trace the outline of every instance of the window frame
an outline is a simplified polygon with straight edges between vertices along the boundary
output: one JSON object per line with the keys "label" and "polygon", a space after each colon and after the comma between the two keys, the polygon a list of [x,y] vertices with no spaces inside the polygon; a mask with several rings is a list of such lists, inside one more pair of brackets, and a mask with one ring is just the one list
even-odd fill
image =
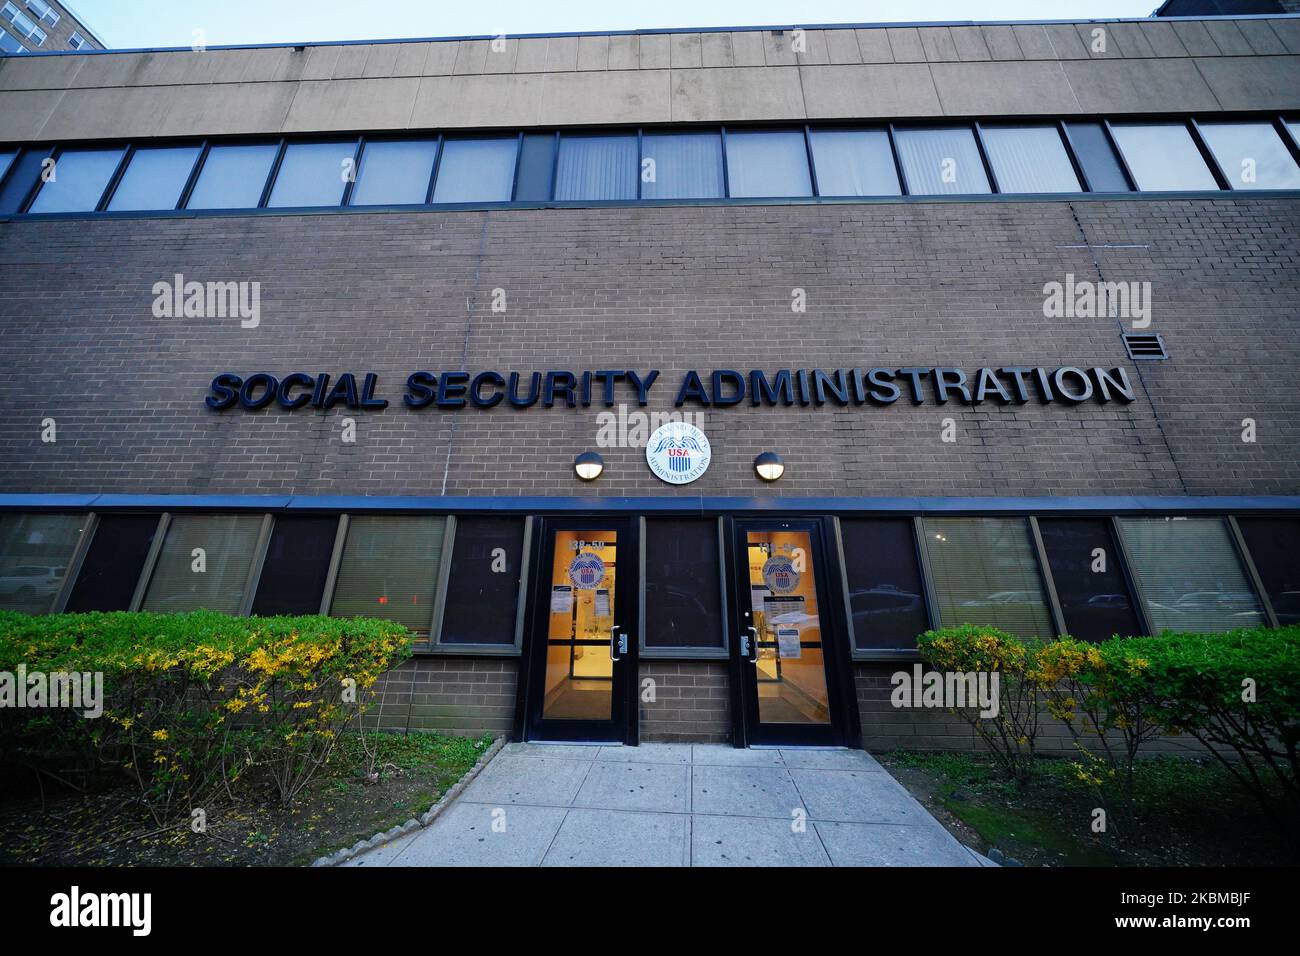
{"label": "window frame", "polygon": [[[976,139],[994,194],[1023,197],[1073,196],[1091,191],[1083,175],[1072,144],[1065,132],[1063,120],[1058,119],[1054,122],[1038,122],[1030,118],[1022,122],[1002,120],[988,121],[981,120],[974,123]],[[985,135],[986,129],[1011,129],[1032,128],[1051,129],[1056,132],[1071,169],[1079,185],[1079,190],[1055,191],[1012,191],[1004,189],[988,151]]]}
{"label": "window frame", "polygon": [[[730,660],[731,643],[730,632],[731,609],[727,584],[728,568],[726,557],[728,537],[725,517],[721,515],[713,516],[717,538],[719,567],[720,626],[722,642],[720,647],[649,647],[646,642],[647,565],[646,558],[646,533],[647,518],[658,516],[642,514],[638,517],[637,589],[638,593],[637,627],[638,637],[638,660]],[[707,521],[709,516],[680,515],[675,517],[701,517]]]}
{"label": "window frame", "polygon": [[[301,137],[284,137],[280,139],[280,146],[262,195],[259,208],[268,209],[280,214],[301,210],[319,210],[346,208],[359,170],[359,161],[365,137],[354,134],[341,134],[337,136],[320,134]],[[298,146],[331,145],[347,146],[350,142],[352,146],[353,180],[344,182],[338,202],[327,204],[270,206],[269,204],[289,149]]]}
{"label": "window frame", "polygon": [[[888,128],[902,187],[906,195],[930,201],[964,201],[974,198],[997,195],[1013,195],[1018,199],[1030,194],[1010,194],[1002,192],[988,158],[979,126],[981,121],[956,122],[937,116],[934,120],[899,123],[889,122]],[[908,178],[897,144],[897,132],[904,131],[939,131],[962,130],[970,133],[982,165],[988,186],[988,192],[970,192],[942,193],[915,192]],[[1026,123],[1031,122],[1031,118],[1025,118]]]}
{"label": "window frame", "polygon": [[155,149],[177,149],[198,147],[198,152],[195,157],[178,196],[177,204],[172,206],[172,210],[183,208],[180,203],[188,198],[189,191],[197,179],[196,172],[206,158],[207,140],[198,141],[190,139],[155,144],[151,142],[142,146],[134,142],[128,144],[123,160],[115,171],[108,184],[101,198],[99,208],[95,211],[110,212],[115,215],[146,215],[155,211],[168,211],[146,209],[124,210],[110,210],[109,207],[137,152]]}
{"label": "window frame", "polygon": [[[363,135],[358,138],[358,144],[354,159],[354,178],[346,186],[340,207],[367,210],[428,207],[432,205],[432,195],[443,150],[444,137],[441,133],[429,134],[404,134],[396,132],[391,134]],[[360,180],[366,151],[371,144],[420,142],[433,143],[434,157],[428,180],[425,184],[424,197],[420,203],[390,203],[353,205],[353,195]]]}
{"label": "window frame", "polygon": [[[923,660],[918,648],[858,648],[853,621],[851,594],[840,515],[833,517],[833,543],[840,570],[840,588],[846,625],[845,632],[852,661],[876,662],[901,661],[913,662]],[[901,518],[909,521],[916,564],[922,587],[922,601],[929,630],[937,627],[937,605],[929,573],[928,559],[923,552],[923,535],[920,515],[888,515],[862,516],[866,521],[875,518]]]}
{"label": "window frame", "polygon": [[[135,148],[133,143],[128,141],[109,141],[102,143],[75,144],[69,147],[60,142],[51,146],[45,158],[54,160],[57,177],[57,166],[62,156],[69,152],[122,150],[117,163],[92,210],[30,213],[39,216],[53,218],[75,218],[104,212],[109,197],[115,189]],[[16,214],[27,215],[47,183],[39,174]],[[13,170],[16,160],[7,172]]]}
{"label": "window frame", "polygon": [[[1217,191],[1226,192],[1231,191],[1223,172],[1202,138],[1191,115],[1180,118],[1140,115],[1122,117],[1117,124],[1123,126],[1168,126],[1176,128],[1180,126],[1185,130],[1217,186]],[[1134,187],[1134,193],[1155,198],[1166,197],[1192,196],[1208,191],[1201,189],[1163,189],[1145,190],[1140,187],[1114,132],[1115,122],[1107,116],[1102,122],[1127,178]],[[1227,119],[1228,113],[1222,118]]]}

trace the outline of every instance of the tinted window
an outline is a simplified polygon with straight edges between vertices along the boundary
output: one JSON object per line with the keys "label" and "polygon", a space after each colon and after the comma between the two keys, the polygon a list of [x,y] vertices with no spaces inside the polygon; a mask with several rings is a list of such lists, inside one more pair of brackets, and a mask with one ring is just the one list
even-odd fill
{"label": "tinted window", "polygon": [[1215,190],[1219,188],[1186,127],[1178,123],[1156,124],[1112,124],[1115,140],[1140,191],[1156,191]]}
{"label": "tinted window", "polygon": [[13,162],[11,171],[0,190],[0,214],[16,214],[40,175],[44,159],[49,156],[49,150],[41,148],[30,148],[22,151],[17,159]]}
{"label": "tinted window", "polygon": [[1300,518],[1239,518],[1238,523],[1254,564],[1280,625],[1300,624]]}
{"label": "tinted window", "polygon": [[552,198],[553,190],[552,185],[554,172],[556,148],[556,135],[548,133],[524,135],[520,149],[519,166],[514,197],[516,201],[545,201]]}
{"label": "tinted window", "polygon": [[435,202],[443,203],[464,202],[502,202],[511,200],[518,142],[515,137],[484,139],[449,139],[444,141],[443,154],[439,162],[434,197]]}
{"label": "tinted window", "polygon": [[1123,570],[1119,551],[1112,539],[1108,521],[1104,519],[1071,518],[1067,519],[1040,519],[1038,523],[1068,633],[1079,640],[1100,641],[1115,635],[1128,636],[1138,634],[1141,630]]}
{"label": "tinted window", "polygon": [[358,177],[349,201],[350,205],[404,204],[424,204],[427,197],[437,151],[437,140],[418,140],[414,141],[374,141],[366,143],[358,172]]}
{"label": "tinted window", "polygon": [[727,170],[730,195],[734,197],[800,197],[813,195],[804,134],[798,131],[744,131],[728,133],[726,139]]}
{"label": "tinted window", "polygon": [[[641,196],[649,199],[718,198],[723,196],[723,184],[721,138],[719,133],[685,134],[644,134],[642,142]],[[653,160],[653,165],[647,167],[646,160]]]}
{"label": "tinted window", "polygon": [[810,135],[819,196],[860,196],[899,195],[901,190],[887,132],[883,130],[813,130]]}
{"label": "tinted window", "polygon": [[637,141],[634,135],[584,136],[562,136],[556,170],[555,196],[556,200],[620,200],[635,199],[637,192]]}
{"label": "tinted window", "polygon": [[996,126],[982,128],[983,141],[1001,193],[1043,193],[1080,191],[1080,185],[1058,130],[1053,126]]}
{"label": "tinted window", "polygon": [[200,151],[198,146],[186,147],[136,149],[123,176],[106,207],[111,211],[142,210],[170,210],[176,207]]}
{"label": "tinted window", "polygon": [[10,166],[17,155],[17,150],[9,150],[7,151],[0,151],[0,179],[2,179]]}
{"label": "tinted window", "polygon": [[1091,190],[1097,192],[1124,192],[1131,190],[1104,128],[1101,123],[1067,123],[1066,128],[1078,162]]}
{"label": "tinted window", "polygon": [[948,626],[966,623],[998,627],[1023,638],[1051,638],[1054,630],[1027,521],[1021,518],[975,518],[927,519],[922,523],[941,625]]}
{"label": "tinted window", "polygon": [[915,649],[917,635],[929,628],[922,578],[917,558],[911,519],[847,520],[840,522],[855,646],[859,649]]}
{"label": "tinted window", "polygon": [[276,517],[251,610],[253,614],[263,616],[319,613],[326,579],[333,552],[338,523],[337,517],[295,517]]}
{"label": "tinted window", "polygon": [[58,594],[86,520],[86,515],[24,514],[0,514],[0,608],[34,614],[48,613]]}
{"label": "tinted window", "polygon": [[350,519],[346,540],[337,575],[330,613],[336,617],[381,617],[399,622],[418,634],[429,635],[442,551],[445,519],[437,516],[359,516]]}
{"label": "tinted window", "polygon": [[1221,123],[1211,122],[1200,124],[1201,133],[1227,179],[1232,189],[1300,189],[1300,169],[1272,125],[1266,122],[1246,123]]}
{"label": "tinted window", "polygon": [[213,146],[209,151],[187,205],[191,209],[228,209],[257,207],[278,149],[273,143],[251,145]]}
{"label": "tinted window", "polygon": [[229,614],[239,613],[245,597],[247,580],[262,522],[262,517],[253,515],[183,516],[172,518],[142,605],[142,610],[160,612],[184,612],[202,608]]}
{"label": "tinted window", "polygon": [[1263,609],[1246,577],[1224,518],[1121,518],[1119,523],[1152,627],[1157,631],[1200,632],[1220,632],[1264,624]]}
{"label": "tinted window", "polygon": [[524,518],[461,517],[457,519],[442,624],[439,637],[440,644],[480,644],[513,645],[515,639],[524,533]]}
{"label": "tinted window", "polygon": [[721,601],[720,559],[716,520],[696,518],[648,518],[646,522],[645,558],[645,645],[647,649],[680,648],[720,648],[724,647]]}
{"label": "tinted window", "polygon": [[340,204],[356,152],[356,142],[332,142],[328,143],[295,143],[287,147],[268,202],[268,207],[336,206]]}
{"label": "tinted window", "polygon": [[90,546],[82,563],[79,575],[70,595],[66,608],[67,612],[112,611],[128,610],[159,523],[158,515],[104,515],[98,520]]}
{"label": "tinted window", "polygon": [[974,136],[970,127],[954,128],[913,128],[896,130],[895,140],[910,195],[951,194],[980,194],[990,192],[990,187]]}
{"label": "tinted window", "polygon": [[122,157],[123,149],[108,149],[103,150],[67,150],[57,155],[54,177],[44,183],[28,211],[34,213],[81,212],[95,210]]}

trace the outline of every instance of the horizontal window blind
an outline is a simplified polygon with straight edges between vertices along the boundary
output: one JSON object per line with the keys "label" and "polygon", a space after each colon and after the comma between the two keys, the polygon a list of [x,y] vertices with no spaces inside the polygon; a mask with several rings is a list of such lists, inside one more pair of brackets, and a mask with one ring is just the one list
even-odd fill
{"label": "horizontal window blind", "polygon": [[1263,609],[1247,578],[1223,517],[1161,517],[1157,518],[1124,518],[1118,519],[1153,629],[1186,632],[1220,632],[1264,624]]}
{"label": "horizontal window blind", "polygon": [[994,626],[1024,638],[1052,638],[1054,629],[1042,585],[1042,580],[1027,520],[1023,518],[974,518],[926,519],[922,521],[940,622],[944,627],[966,623]]}
{"label": "horizontal window blind", "polygon": [[380,617],[398,622],[419,635],[429,635],[441,561],[446,518],[439,516],[359,516],[350,519],[343,552],[338,570],[330,613],[337,617]]}
{"label": "horizontal window blind", "polygon": [[205,609],[234,615],[240,611],[262,519],[254,515],[225,515],[221,516],[178,516],[172,519],[145,595],[141,610],[159,612],[180,612]]}

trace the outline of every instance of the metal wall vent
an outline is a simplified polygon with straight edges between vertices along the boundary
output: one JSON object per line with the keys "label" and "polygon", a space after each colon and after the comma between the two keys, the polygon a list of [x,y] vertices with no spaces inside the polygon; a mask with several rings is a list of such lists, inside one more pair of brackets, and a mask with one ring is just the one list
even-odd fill
{"label": "metal wall vent", "polygon": [[1169,357],[1162,337],[1156,333],[1133,333],[1123,333],[1124,344],[1130,359],[1135,360],[1163,360]]}

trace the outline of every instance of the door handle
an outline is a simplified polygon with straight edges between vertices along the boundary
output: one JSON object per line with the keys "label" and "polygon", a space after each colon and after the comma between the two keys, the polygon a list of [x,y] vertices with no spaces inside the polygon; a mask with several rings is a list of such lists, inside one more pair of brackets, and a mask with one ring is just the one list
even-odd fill
{"label": "door handle", "polygon": [[622,659],[620,655],[616,654],[617,633],[618,628],[617,625],[611,627],[610,636],[610,660],[616,662]]}
{"label": "door handle", "polygon": [[751,640],[752,654],[748,659],[751,664],[757,664],[759,653],[758,647],[759,635],[757,629],[750,625],[747,629],[752,636]]}

